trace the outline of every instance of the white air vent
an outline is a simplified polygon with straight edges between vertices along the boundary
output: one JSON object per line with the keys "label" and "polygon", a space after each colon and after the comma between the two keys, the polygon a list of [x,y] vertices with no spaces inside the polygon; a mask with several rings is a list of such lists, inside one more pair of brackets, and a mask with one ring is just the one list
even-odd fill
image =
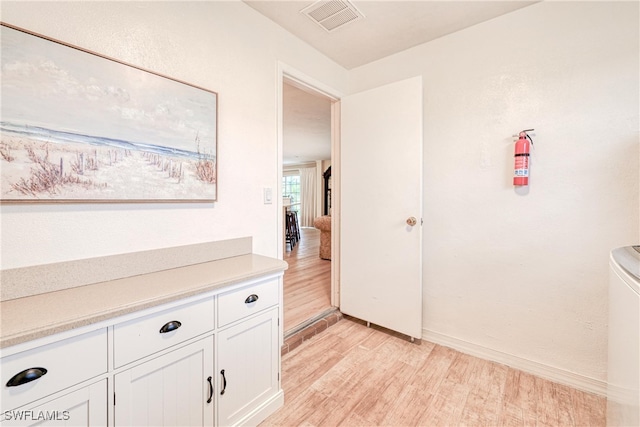
{"label": "white air vent", "polygon": [[301,10],[300,12],[306,15],[325,30],[331,32],[351,22],[355,22],[365,16],[348,0],[320,0]]}

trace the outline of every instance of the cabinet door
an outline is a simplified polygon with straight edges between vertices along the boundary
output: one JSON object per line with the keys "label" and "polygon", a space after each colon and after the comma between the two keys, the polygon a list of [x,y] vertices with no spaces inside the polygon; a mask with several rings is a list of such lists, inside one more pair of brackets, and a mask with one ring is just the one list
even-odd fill
{"label": "cabinet door", "polygon": [[217,393],[218,403],[218,425],[225,426],[237,424],[250,415],[263,404],[277,393],[279,389],[279,374],[278,370],[280,353],[278,334],[278,309],[275,308],[250,318],[234,326],[219,332],[218,337]]}
{"label": "cabinet door", "polygon": [[107,388],[106,379],[80,389],[45,402],[44,399],[18,409],[2,412],[2,426],[107,426]]}
{"label": "cabinet door", "polygon": [[115,375],[115,426],[213,426],[213,345],[213,335],[141,364]]}

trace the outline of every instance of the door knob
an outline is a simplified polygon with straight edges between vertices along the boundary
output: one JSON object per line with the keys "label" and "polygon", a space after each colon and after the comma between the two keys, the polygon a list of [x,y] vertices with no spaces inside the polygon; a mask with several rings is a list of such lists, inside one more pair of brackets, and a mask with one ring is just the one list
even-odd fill
{"label": "door knob", "polygon": [[414,217],[409,217],[406,221],[407,224],[412,227],[416,225],[417,223],[417,219]]}

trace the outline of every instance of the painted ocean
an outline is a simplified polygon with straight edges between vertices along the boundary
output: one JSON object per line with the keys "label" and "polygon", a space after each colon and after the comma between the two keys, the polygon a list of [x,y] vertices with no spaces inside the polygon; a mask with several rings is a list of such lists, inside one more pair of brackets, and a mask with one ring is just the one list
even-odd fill
{"label": "painted ocean", "polygon": [[9,135],[23,136],[38,141],[56,143],[74,143],[87,144],[104,147],[111,147],[120,149],[140,151],[164,155],[175,156],[199,160],[204,158],[213,160],[214,156],[203,153],[145,143],[128,141],[104,137],[89,135],[51,129],[36,126],[22,125],[2,121],[0,124],[0,132]]}

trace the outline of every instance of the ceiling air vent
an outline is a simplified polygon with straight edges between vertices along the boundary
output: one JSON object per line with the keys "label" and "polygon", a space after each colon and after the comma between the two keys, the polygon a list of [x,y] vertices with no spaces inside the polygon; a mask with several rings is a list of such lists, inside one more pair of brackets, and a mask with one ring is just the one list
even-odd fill
{"label": "ceiling air vent", "polygon": [[320,0],[301,10],[300,12],[306,15],[329,33],[351,22],[355,22],[365,16],[348,0]]}

